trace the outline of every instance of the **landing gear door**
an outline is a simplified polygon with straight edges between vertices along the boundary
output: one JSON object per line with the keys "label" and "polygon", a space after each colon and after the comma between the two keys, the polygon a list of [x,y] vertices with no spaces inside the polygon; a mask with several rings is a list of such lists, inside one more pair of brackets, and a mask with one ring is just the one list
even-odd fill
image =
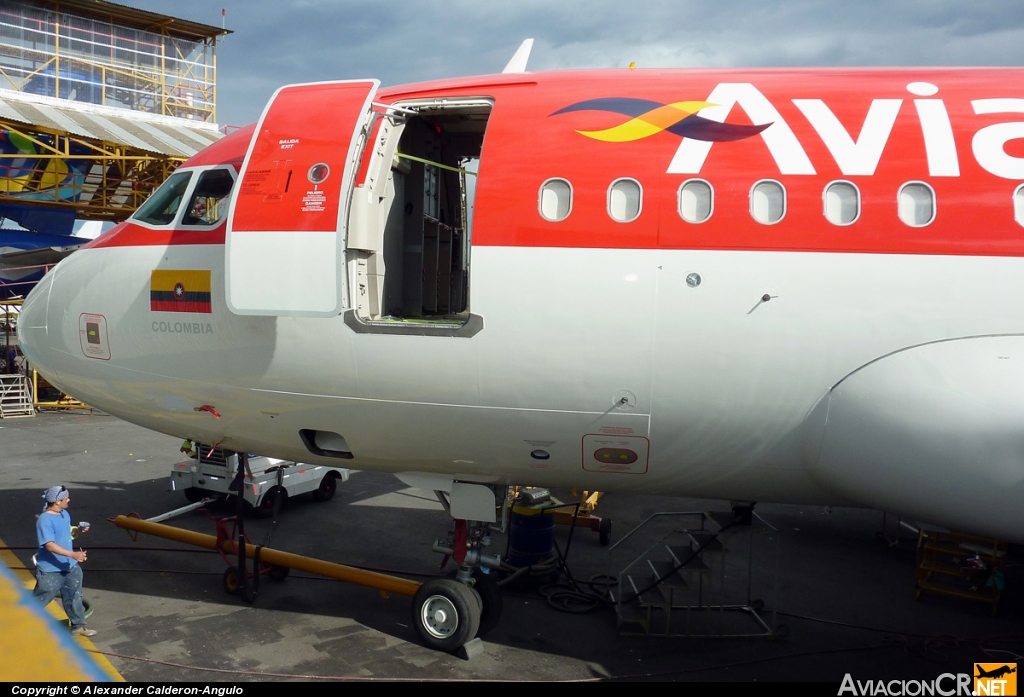
{"label": "landing gear door", "polygon": [[249,147],[228,216],[225,262],[226,298],[230,311],[242,315],[303,316],[326,317],[339,315],[344,305],[343,258],[348,201],[371,114],[371,102],[380,82],[376,80],[358,80],[285,86],[276,92],[265,109]]}

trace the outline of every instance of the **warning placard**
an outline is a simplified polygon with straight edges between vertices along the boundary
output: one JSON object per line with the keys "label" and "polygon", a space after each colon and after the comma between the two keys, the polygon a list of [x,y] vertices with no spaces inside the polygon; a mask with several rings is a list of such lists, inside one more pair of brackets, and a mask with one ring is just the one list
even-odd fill
{"label": "warning placard", "polygon": [[324,192],[317,189],[311,191],[307,191],[302,200],[303,205],[301,210],[305,212],[323,212],[326,202],[326,197]]}

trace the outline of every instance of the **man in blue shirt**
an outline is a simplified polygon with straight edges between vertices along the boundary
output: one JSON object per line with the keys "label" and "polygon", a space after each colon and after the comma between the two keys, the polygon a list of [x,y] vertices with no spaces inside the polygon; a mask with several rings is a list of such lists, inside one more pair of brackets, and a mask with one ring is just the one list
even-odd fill
{"label": "man in blue shirt", "polygon": [[[47,505],[37,521],[36,529],[39,548],[35,557],[37,569],[37,583],[34,594],[46,607],[60,592],[64,609],[71,623],[71,634],[75,636],[94,636],[97,632],[86,626],[81,592],[83,575],[79,564],[87,560],[86,552],[73,550],[71,518],[67,510],[70,503],[70,492],[63,486],[52,486],[44,492],[43,497]],[[82,524],[80,532],[88,531],[88,524]]]}

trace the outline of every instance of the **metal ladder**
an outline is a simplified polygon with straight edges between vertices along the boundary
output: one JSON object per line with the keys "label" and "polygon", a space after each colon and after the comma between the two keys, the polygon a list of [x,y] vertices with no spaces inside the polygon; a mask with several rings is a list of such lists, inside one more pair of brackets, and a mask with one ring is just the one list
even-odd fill
{"label": "metal ladder", "polygon": [[[777,531],[754,513],[752,524],[734,525],[730,514],[702,512],[666,513],[652,515],[609,550],[613,569],[618,567],[618,586],[612,596],[616,606],[619,634],[626,636],[666,636],[699,638],[726,637],[775,637],[784,635],[787,629],[777,623],[774,611],[777,599]],[[772,604],[771,617],[762,617],[763,601],[753,599],[754,574],[760,576],[758,590],[767,593]],[[629,563],[622,567],[614,562],[616,547],[620,547]],[[658,539],[651,547],[640,541],[645,537]]]}
{"label": "metal ladder", "polygon": [[0,418],[25,417],[35,415],[31,391],[26,376],[19,374],[12,374],[8,375],[0,375]]}

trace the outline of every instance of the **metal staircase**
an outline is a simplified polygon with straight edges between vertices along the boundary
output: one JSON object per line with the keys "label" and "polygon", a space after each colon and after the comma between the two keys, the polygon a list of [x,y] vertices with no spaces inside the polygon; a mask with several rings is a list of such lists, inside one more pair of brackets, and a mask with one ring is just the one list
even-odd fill
{"label": "metal staircase", "polygon": [[8,375],[0,375],[0,418],[8,418],[35,415],[31,391],[28,379],[22,374],[10,374]]}
{"label": "metal staircase", "polygon": [[[688,512],[684,513],[655,513],[615,544],[609,552],[612,561],[630,559],[618,573],[618,586],[614,591],[619,633],[625,635],[692,637],[783,637],[789,630],[777,623],[774,609],[767,620],[763,615],[764,601],[755,598],[759,593],[769,597],[773,608],[777,607],[778,531],[750,510],[748,515],[737,521],[731,513]],[[642,540],[658,540],[645,548]]]}

